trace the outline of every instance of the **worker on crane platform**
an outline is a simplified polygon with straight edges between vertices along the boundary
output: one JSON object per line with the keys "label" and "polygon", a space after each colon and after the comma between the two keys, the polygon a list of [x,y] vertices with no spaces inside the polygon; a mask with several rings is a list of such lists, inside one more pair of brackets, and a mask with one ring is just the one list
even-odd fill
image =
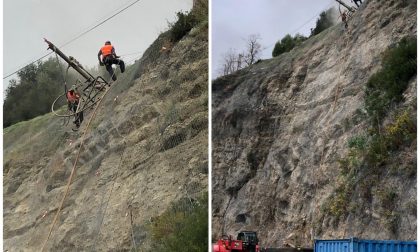
{"label": "worker on crane platform", "polygon": [[116,64],[120,66],[121,73],[125,72],[125,65],[123,61],[116,55],[114,47],[112,46],[110,41],[106,41],[104,46],[99,50],[98,55],[99,64],[102,66],[105,65],[106,69],[109,73],[110,74],[113,81],[117,79],[115,75],[114,71],[112,67],[113,64]]}

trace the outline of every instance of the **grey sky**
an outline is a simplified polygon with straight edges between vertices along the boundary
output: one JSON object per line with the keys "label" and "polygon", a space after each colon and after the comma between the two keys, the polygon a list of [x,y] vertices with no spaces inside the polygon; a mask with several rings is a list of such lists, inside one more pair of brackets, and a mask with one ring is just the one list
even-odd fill
{"label": "grey sky", "polygon": [[[28,63],[48,53],[46,44],[43,40],[44,36],[56,45],[60,46],[116,12],[135,0],[74,0],[70,1],[48,0],[4,0],[3,5],[3,72],[4,76],[14,71]],[[65,54],[73,56],[85,66],[97,66],[97,53],[106,40],[110,40],[114,44],[117,54],[121,55],[144,51],[156,39],[158,35],[168,27],[167,21],[175,21],[177,11],[188,11],[192,5],[192,0],[142,0],[131,7],[62,49]],[[126,56],[122,58],[128,62],[140,57],[141,53]],[[9,80],[17,76],[15,75],[4,80],[4,90]]]}
{"label": "grey sky", "polygon": [[[245,39],[252,34],[259,34],[261,38],[260,42],[263,48],[262,58],[270,58],[275,42],[279,40],[289,33],[293,35],[297,33],[308,35],[310,34],[310,29],[314,27],[319,14],[330,7],[339,5],[333,0],[233,0],[212,0],[212,78],[214,79],[218,74],[224,54],[232,48],[238,53],[244,50],[245,46]],[[345,0],[345,2],[350,4],[350,0]]]}

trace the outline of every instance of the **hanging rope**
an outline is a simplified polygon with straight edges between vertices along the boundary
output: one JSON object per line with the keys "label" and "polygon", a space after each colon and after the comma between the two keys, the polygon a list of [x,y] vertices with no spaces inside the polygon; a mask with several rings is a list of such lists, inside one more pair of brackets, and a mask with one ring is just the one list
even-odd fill
{"label": "hanging rope", "polygon": [[41,250],[41,252],[45,250],[44,249],[52,233],[52,231],[56,223],[64,204],[64,202],[69,192],[70,186],[72,182],[74,176],[76,172],[76,166],[79,159],[80,154],[85,140],[86,134],[92,121],[96,114],[97,110],[99,107],[103,99],[106,95],[112,88],[113,87],[111,87],[107,89],[101,97],[94,110],[91,117],[90,118],[87,125],[82,137],[79,149],[69,178],[67,183],[65,192],[62,199],[59,207],[50,228],[48,235],[43,244]]}
{"label": "hanging rope", "polygon": [[[339,94],[340,94],[341,86],[342,81],[343,83],[343,77],[344,63],[341,67],[340,71],[340,75],[339,82],[336,89],[334,101],[333,106],[333,112],[335,112],[337,102]],[[344,38],[345,40],[345,47],[349,46],[348,45],[348,39]]]}

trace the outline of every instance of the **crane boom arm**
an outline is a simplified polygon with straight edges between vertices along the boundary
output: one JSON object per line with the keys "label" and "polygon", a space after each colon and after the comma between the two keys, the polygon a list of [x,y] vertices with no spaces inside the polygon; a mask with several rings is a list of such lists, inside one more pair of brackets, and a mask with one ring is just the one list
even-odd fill
{"label": "crane boom arm", "polygon": [[44,37],[44,41],[48,44],[48,49],[50,49],[56,53],[73,68],[87,80],[85,81],[90,81],[96,78],[93,76],[88,72],[72,57],[68,57],[59,49],[52,43],[46,39]]}
{"label": "crane boom arm", "polygon": [[354,12],[355,12],[354,8],[353,8],[342,1],[340,0],[336,0],[337,2],[349,10],[349,11]]}

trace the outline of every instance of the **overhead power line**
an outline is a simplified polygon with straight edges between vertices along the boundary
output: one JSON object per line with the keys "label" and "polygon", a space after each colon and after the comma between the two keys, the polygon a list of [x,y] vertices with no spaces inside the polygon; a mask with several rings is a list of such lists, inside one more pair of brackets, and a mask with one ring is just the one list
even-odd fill
{"label": "overhead power line", "polygon": [[[311,22],[311,21],[319,16],[319,13],[318,13],[312,17],[300,26],[289,33],[287,34],[292,34],[297,32],[306,25]],[[334,3],[329,3],[329,4],[325,6],[322,10],[323,11],[330,7],[334,5]],[[273,45],[277,43],[277,41],[267,46],[266,47],[263,51],[264,51],[271,48]]]}
{"label": "overhead power line", "polygon": [[[86,34],[95,29],[106,22],[119,14],[135,4],[142,0],[136,0],[130,4],[117,12],[99,23],[89,29],[88,30],[81,33],[74,38],[63,44],[64,45],[59,46],[59,48],[61,48],[73,42],[81,37]],[[5,79],[13,75],[21,70],[27,66],[36,62],[48,56],[54,52],[49,52],[43,56],[33,61],[18,69],[12,73],[2,78]]]}
{"label": "overhead power line", "polygon": [[53,53],[51,52],[48,53],[41,57],[35,60],[30,63],[26,64],[26,65],[18,69],[12,73],[2,78],[5,79],[13,75],[21,70],[27,66],[36,62],[43,59],[44,58]]}
{"label": "overhead power line", "polygon": [[122,12],[135,4],[141,0],[137,0],[135,1],[124,8],[117,12],[111,16],[107,18],[91,28],[77,36],[73,39],[69,41],[60,47],[63,47],[67,45],[72,42],[81,37],[87,33],[93,30],[109,20],[116,16]]}

